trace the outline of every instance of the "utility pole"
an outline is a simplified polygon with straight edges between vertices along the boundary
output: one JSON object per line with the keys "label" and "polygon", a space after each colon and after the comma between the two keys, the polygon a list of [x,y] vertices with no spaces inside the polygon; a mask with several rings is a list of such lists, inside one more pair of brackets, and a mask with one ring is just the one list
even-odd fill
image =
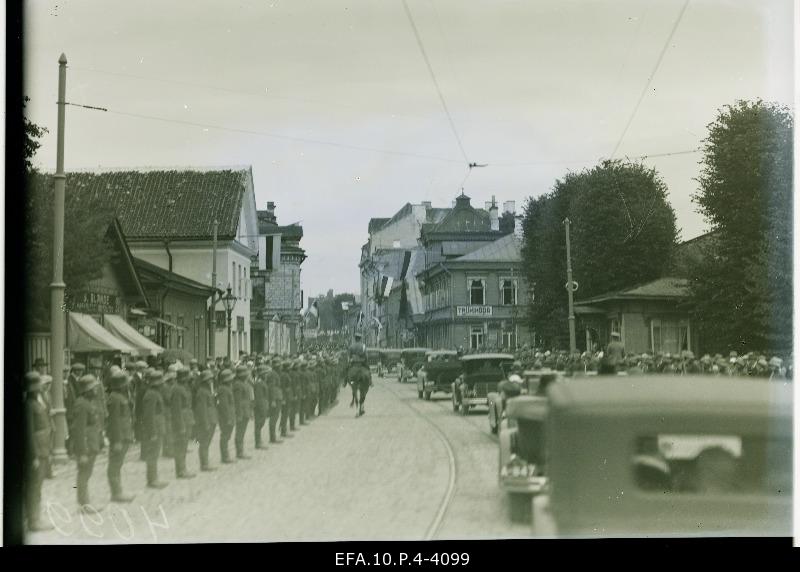
{"label": "utility pole", "polygon": [[217,273],[216,269],[217,263],[217,247],[218,221],[215,217],[213,224],[212,268],[212,295],[211,306],[209,342],[208,352],[212,359],[216,359],[215,348],[216,326],[217,283]]}
{"label": "utility pole", "polygon": [[568,293],[568,316],[570,343],[570,352],[575,353],[577,349],[576,346],[575,320],[573,302],[573,293],[577,288],[577,283],[573,282],[572,274],[570,244],[570,220],[566,217],[563,222],[565,226],[566,240],[567,274],[567,282],[565,286]]}
{"label": "utility pole", "polygon": [[64,170],[65,89],[67,57],[62,53],[58,61],[59,67],[57,137],[57,165],[54,181],[53,281],[50,286],[51,292],[51,357],[53,382],[51,387],[52,409],[54,416],[55,429],[53,454],[55,462],[62,463],[68,460],[65,444],[66,438],[66,410],[64,406],[64,381],[63,377],[65,338],[66,331],[65,321],[64,295],[66,286],[63,280],[65,209],[65,192],[66,176]]}

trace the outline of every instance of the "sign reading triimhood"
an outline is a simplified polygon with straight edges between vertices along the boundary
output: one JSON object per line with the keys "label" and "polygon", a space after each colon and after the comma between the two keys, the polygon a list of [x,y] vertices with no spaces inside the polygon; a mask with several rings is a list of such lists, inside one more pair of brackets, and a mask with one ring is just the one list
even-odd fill
{"label": "sign reading triimhood", "polygon": [[492,306],[482,305],[472,305],[468,306],[456,306],[456,313],[458,317],[481,317],[492,316]]}

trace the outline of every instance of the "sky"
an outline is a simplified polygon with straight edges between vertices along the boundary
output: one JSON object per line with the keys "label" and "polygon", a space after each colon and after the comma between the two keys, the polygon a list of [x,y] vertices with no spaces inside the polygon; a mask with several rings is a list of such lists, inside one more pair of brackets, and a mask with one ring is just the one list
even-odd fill
{"label": "sky", "polygon": [[[434,206],[449,206],[462,189],[479,206],[488,200],[515,201],[519,213],[528,198],[547,193],[565,173],[591,167],[602,159],[659,155],[643,160],[663,177],[684,240],[708,230],[691,199],[697,188],[699,148],[718,109],[737,100],[759,98],[789,106],[793,100],[792,0],[519,0],[406,0],[413,27],[402,0],[121,1],[117,0],[48,1],[27,1],[25,29],[25,91],[31,100],[25,112],[32,121],[49,129],[34,162],[45,171],[55,169],[58,59],[62,51],[68,57],[67,102],[106,108],[107,112],[67,106],[65,169],[252,165],[258,209],[274,200],[279,224],[302,222],[307,259],[303,266],[303,288],[311,296],[329,290],[358,293],[360,246],[366,242],[369,218],[391,216],[407,202],[433,201]],[[471,161],[489,166],[469,171]]]}

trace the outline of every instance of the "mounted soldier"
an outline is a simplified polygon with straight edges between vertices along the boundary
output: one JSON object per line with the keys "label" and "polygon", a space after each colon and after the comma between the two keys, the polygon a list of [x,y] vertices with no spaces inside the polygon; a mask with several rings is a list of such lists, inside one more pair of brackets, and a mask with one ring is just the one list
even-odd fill
{"label": "mounted soldier", "polygon": [[348,367],[346,379],[351,385],[352,396],[351,407],[358,403],[358,411],[356,416],[358,417],[364,414],[364,401],[369,388],[372,384],[370,372],[368,366],[366,351],[366,347],[362,341],[362,337],[360,333],[355,333],[355,342],[349,346],[348,353]]}

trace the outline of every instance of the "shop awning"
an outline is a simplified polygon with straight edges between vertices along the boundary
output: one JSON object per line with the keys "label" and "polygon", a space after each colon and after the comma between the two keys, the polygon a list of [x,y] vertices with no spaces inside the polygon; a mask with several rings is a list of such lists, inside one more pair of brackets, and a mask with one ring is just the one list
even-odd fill
{"label": "shop awning", "polygon": [[103,327],[89,315],[70,311],[69,316],[68,341],[68,349],[73,352],[120,352],[133,355],[140,355],[140,351],[121,339],[117,337]]}
{"label": "shop awning", "polygon": [[164,348],[156,344],[141,334],[126,322],[125,322],[121,316],[113,314],[108,314],[104,316],[104,325],[107,330],[130,345],[140,350],[140,355],[157,355],[163,352]]}
{"label": "shop awning", "polygon": [[159,318],[155,318],[156,322],[161,323],[169,327],[181,330],[186,330],[186,327],[178,325],[163,319]]}

